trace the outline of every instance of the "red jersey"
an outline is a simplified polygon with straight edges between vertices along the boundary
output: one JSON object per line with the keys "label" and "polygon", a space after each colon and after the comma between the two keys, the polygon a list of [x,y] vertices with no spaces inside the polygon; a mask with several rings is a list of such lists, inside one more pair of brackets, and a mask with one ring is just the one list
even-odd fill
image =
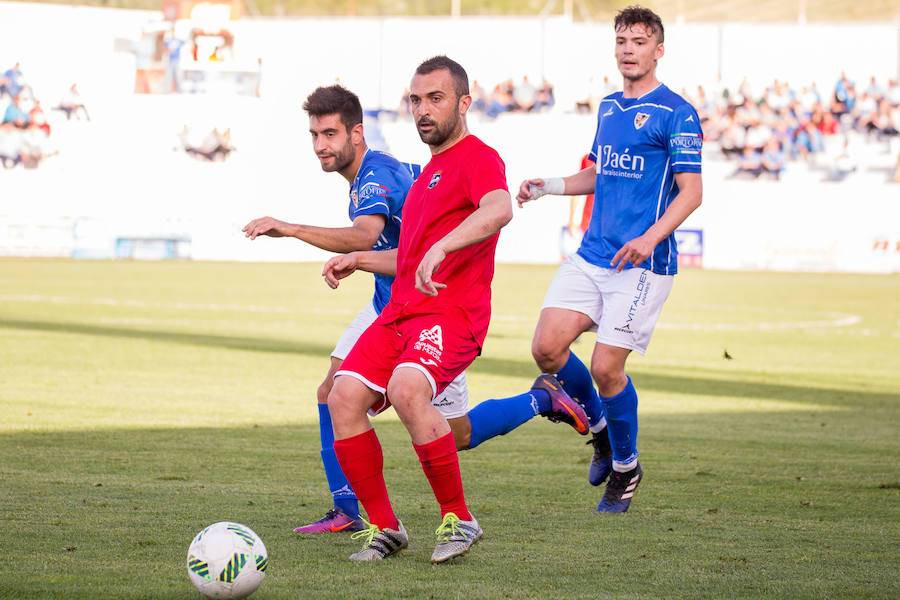
{"label": "red jersey", "polygon": [[480,348],[486,336],[490,318],[491,285],[498,233],[479,243],[448,254],[433,276],[433,280],[448,285],[435,296],[428,296],[415,289],[415,272],[426,252],[476,210],[483,195],[498,189],[508,191],[504,164],[498,153],[473,135],[469,135],[450,148],[432,157],[408,192],[404,206],[398,249],[397,274],[392,286],[391,299],[380,315],[379,322],[390,322],[407,316],[458,311],[469,324],[473,335]]}
{"label": "red jersey", "polygon": [[[591,220],[594,201],[594,193],[585,196],[585,200],[580,225],[581,232],[586,232]],[[589,155],[585,155],[582,159],[581,164],[581,169],[584,169],[595,164],[591,159]]]}

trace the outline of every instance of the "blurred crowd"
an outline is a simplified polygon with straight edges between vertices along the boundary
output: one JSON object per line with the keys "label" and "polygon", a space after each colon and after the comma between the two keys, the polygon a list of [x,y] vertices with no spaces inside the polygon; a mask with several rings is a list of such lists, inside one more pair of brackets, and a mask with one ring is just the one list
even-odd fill
{"label": "blurred crowd", "polygon": [[[745,78],[735,91],[723,88],[708,91],[701,86],[692,94],[684,89],[681,94],[692,103],[700,116],[706,141],[716,143],[724,154],[737,162],[733,177],[753,179],[765,175],[778,179],[791,161],[802,161],[825,171],[826,180],[840,181],[858,169],[859,157],[852,142],[871,143],[880,142],[889,152],[893,140],[900,136],[900,83],[892,78],[882,84],[872,77],[867,85],[859,86],[842,74],[832,89],[823,94],[814,84],[798,87],[777,80],[760,92],[755,92]],[[892,175],[893,181],[900,181],[900,161]]]}
{"label": "blurred crowd", "polygon": [[[0,165],[5,169],[14,168],[19,165],[29,169],[38,167],[43,160],[57,153],[51,139],[51,127],[41,101],[37,98],[21,69],[19,62],[0,74],[0,114],[3,118],[0,122]],[[72,84],[67,93],[54,108],[64,113],[67,120],[84,118],[90,120],[86,107],[82,101],[76,84]]]}
{"label": "blurred crowd", "polygon": [[232,142],[230,127],[221,131],[217,128],[207,131],[189,127],[186,123],[178,136],[179,144],[175,149],[183,151],[189,156],[202,161],[213,162],[226,160],[230,154],[236,150]]}
{"label": "blurred crowd", "polygon": [[[517,84],[511,78],[495,85],[489,94],[478,80],[473,80],[469,90],[473,100],[469,111],[482,114],[490,118],[495,118],[503,113],[517,112],[522,113],[537,112],[551,108],[555,105],[554,86],[545,79],[538,85],[530,81],[527,75]],[[412,114],[409,99],[409,89],[404,91],[399,110],[400,115],[407,115]]]}

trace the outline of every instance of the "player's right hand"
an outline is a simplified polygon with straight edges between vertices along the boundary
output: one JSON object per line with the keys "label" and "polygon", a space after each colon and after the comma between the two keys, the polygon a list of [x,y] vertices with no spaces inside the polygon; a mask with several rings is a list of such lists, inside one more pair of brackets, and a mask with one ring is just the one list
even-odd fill
{"label": "player's right hand", "polygon": [[523,204],[529,201],[535,200],[546,193],[543,191],[544,181],[543,179],[527,179],[521,183],[516,199],[519,207],[521,208]]}
{"label": "player's right hand", "polygon": [[242,230],[248,238],[252,240],[261,235],[273,237],[281,237],[289,235],[288,229],[289,224],[271,217],[266,216],[261,218],[255,219],[248,223]]}
{"label": "player's right hand", "polygon": [[350,253],[333,257],[327,261],[323,268],[322,274],[327,285],[332,289],[337,289],[340,280],[350,275],[357,270],[359,262],[358,255],[355,251]]}

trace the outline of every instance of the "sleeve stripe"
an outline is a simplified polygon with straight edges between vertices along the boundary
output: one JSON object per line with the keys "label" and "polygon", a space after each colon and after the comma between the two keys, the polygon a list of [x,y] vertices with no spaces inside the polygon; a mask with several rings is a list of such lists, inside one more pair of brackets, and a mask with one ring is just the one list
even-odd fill
{"label": "sleeve stripe", "polygon": [[[364,211],[368,211],[370,210],[377,209],[377,207],[383,207],[386,212],[389,208],[387,204],[383,202],[375,202],[359,208],[357,209],[356,214],[360,214]],[[384,212],[380,210],[376,210],[376,212]]]}

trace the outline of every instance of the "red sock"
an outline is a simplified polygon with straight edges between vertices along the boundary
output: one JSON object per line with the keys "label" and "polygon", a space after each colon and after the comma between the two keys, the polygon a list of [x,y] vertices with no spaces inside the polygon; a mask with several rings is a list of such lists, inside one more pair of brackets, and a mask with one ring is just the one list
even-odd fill
{"label": "red sock", "polygon": [[383,455],[381,446],[373,428],[359,435],[335,441],[333,445],[339,463],[343,472],[367,514],[370,522],[382,529],[386,528],[397,530],[399,525],[389,499],[383,474]]}
{"label": "red sock", "polygon": [[452,431],[444,436],[432,442],[422,445],[413,444],[425,474],[441,507],[441,517],[452,511],[462,520],[468,521],[472,519],[465,502],[457,451]]}

